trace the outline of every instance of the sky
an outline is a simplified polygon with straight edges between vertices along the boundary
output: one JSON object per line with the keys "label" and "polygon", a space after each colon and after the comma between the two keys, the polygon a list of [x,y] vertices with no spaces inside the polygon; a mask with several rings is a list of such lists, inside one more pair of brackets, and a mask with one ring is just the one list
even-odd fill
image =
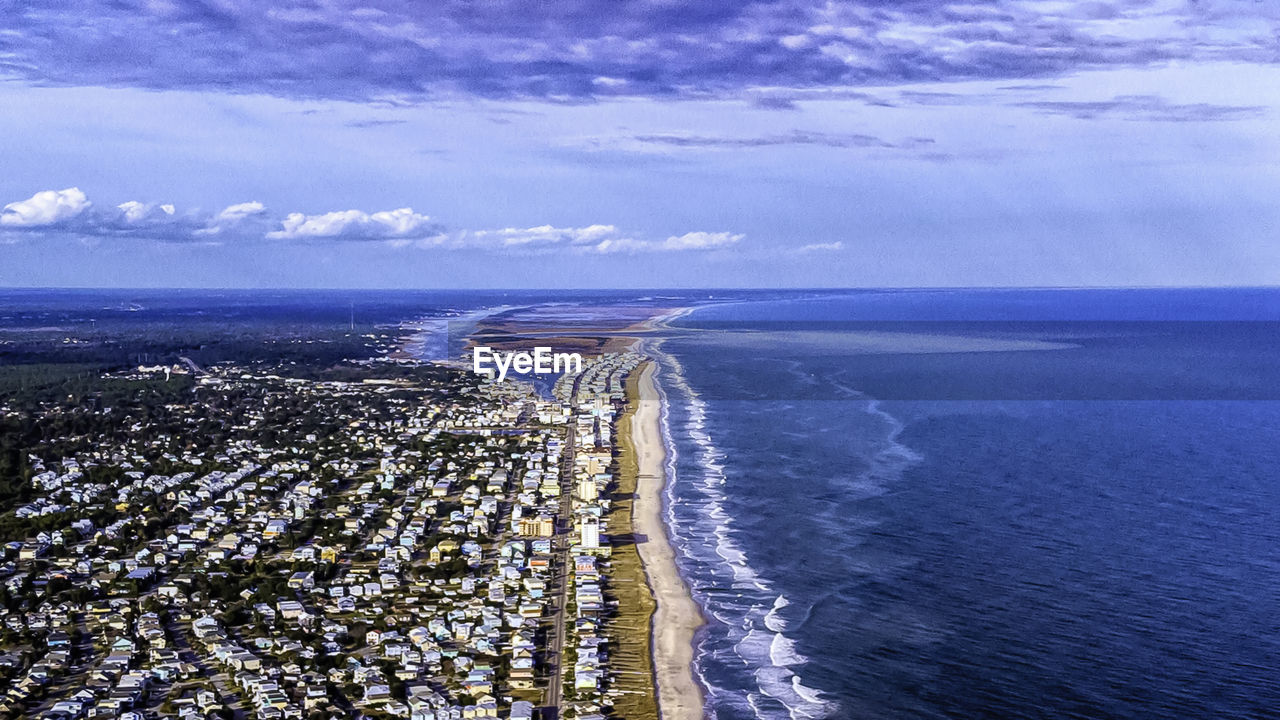
{"label": "sky", "polygon": [[0,286],[117,287],[549,288],[1275,285],[1280,272],[1280,6],[1271,0],[918,0],[703,2],[592,0],[405,0],[285,2],[18,1],[0,16]]}

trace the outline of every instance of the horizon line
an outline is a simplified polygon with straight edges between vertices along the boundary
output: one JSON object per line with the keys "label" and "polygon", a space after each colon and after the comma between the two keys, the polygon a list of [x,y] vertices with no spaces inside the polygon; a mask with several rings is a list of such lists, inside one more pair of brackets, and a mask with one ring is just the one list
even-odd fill
{"label": "horizon line", "polygon": [[679,292],[702,291],[734,292],[751,291],[819,291],[823,292],[878,291],[991,290],[1249,290],[1280,290],[1280,285],[1230,285],[1226,284],[1186,285],[959,285],[905,286],[883,285],[847,286],[679,286],[657,287],[496,287],[332,287],[290,286],[44,286],[0,285],[0,292],[27,291],[151,291],[174,292],[209,291],[230,292],[614,292],[618,293],[641,292]]}

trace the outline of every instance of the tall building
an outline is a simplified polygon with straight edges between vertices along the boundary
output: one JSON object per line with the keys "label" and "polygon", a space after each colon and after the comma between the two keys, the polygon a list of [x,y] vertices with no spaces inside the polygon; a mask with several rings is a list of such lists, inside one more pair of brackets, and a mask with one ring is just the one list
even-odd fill
{"label": "tall building", "polygon": [[600,547],[600,540],[599,519],[594,516],[588,516],[582,519],[581,528],[581,540],[580,544],[583,548],[590,549],[595,549]]}

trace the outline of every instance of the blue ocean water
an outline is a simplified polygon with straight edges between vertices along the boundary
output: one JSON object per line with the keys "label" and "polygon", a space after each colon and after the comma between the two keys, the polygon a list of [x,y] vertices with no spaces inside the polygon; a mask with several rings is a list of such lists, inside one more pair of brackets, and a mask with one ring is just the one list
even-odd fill
{"label": "blue ocean water", "polygon": [[1280,358],[1280,292],[1273,290],[1043,291],[872,292],[721,305],[695,310],[659,345],[671,456],[668,513],[682,568],[710,621],[698,640],[697,667],[716,718],[1275,718],[1280,702]]}

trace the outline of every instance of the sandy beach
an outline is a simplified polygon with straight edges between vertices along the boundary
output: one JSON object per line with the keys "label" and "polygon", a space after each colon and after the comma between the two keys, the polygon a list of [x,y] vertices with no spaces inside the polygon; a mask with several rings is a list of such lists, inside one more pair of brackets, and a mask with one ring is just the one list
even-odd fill
{"label": "sandy beach", "polygon": [[651,638],[660,714],[663,720],[701,720],[703,716],[703,695],[692,673],[693,639],[695,631],[702,625],[701,613],[678,571],[662,515],[665,474],[665,453],[660,424],[661,402],[654,377],[655,364],[647,363],[639,378],[639,397],[633,421],[633,440],[638,466],[638,480],[633,521],[639,543],[638,547],[650,588],[657,603]]}

